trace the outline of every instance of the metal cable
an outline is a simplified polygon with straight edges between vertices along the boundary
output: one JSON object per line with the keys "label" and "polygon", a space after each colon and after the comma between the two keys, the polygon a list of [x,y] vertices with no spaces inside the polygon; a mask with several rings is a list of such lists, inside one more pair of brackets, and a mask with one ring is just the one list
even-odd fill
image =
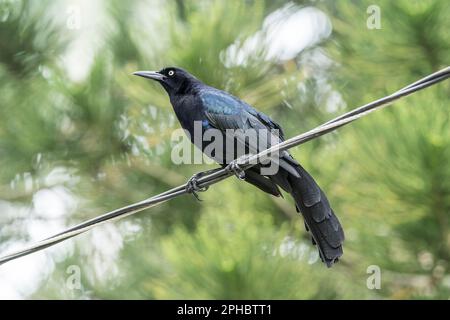
{"label": "metal cable", "polygon": [[[305,133],[293,137],[269,148],[255,155],[251,155],[243,160],[238,159],[238,165],[245,170],[266,159],[275,156],[281,151],[289,149],[321,136],[337,129],[362,117],[374,111],[387,106],[399,99],[442,81],[450,77],[450,66],[423,78],[403,88],[392,94],[362,106],[335,118]],[[186,183],[155,196],[134,204],[114,210],[69,228],[59,233],[40,241],[25,248],[0,257],[0,265],[7,262],[47,248],[65,240],[86,232],[95,227],[105,223],[115,221],[152,207],[181,195],[188,193]],[[233,175],[233,173],[229,168],[225,167],[213,173],[207,174],[197,180],[198,187],[205,188],[217,183]]]}

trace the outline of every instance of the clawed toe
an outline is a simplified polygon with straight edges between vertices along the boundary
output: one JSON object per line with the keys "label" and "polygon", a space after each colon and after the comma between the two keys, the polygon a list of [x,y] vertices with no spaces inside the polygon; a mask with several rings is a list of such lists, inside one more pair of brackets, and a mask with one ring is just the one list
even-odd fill
{"label": "clawed toe", "polygon": [[203,201],[199,198],[198,193],[199,192],[203,192],[207,190],[209,188],[207,187],[199,187],[198,184],[198,180],[199,176],[197,173],[190,178],[186,184],[186,191],[189,193],[193,194],[193,196],[199,201]]}
{"label": "clawed toe", "polygon": [[245,170],[241,167],[242,166],[238,163],[245,162],[248,156],[246,155],[239,158],[230,162],[226,168],[229,171],[235,174],[235,175],[238,179],[243,180],[245,179]]}

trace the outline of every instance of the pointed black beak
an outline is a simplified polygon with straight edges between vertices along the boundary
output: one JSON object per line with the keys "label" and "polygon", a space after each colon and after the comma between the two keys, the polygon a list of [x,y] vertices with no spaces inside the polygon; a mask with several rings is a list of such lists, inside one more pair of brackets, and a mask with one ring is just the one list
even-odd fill
{"label": "pointed black beak", "polygon": [[135,75],[150,79],[158,81],[161,81],[165,79],[165,76],[162,74],[158,72],[152,71],[138,71],[133,73],[133,75]]}

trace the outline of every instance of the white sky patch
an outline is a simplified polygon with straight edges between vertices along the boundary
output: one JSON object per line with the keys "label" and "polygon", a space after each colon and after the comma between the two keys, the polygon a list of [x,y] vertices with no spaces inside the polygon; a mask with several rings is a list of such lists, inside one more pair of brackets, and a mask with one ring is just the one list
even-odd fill
{"label": "white sky patch", "polygon": [[[65,225],[65,221],[64,217],[73,212],[77,206],[77,200],[71,192],[61,185],[40,190],[34,194],[32,202],[32,207],[27,209],[30,213],[26,215],[27,219],[22,222],[26,225],[26,232],[29,237],[29,242],[21,241],[11,242],[2,249],[1,255],[17,250],[21,249],[30,244],[47,237],[64,229]],[[39,287],[41,281],[47,277],[52,271],[54,267],[54,262],[48,255],[49,249],[12,261],[0,266],[0,299],[24,299],[35,290]],[[46,178],[46,182],[52,184],[57,182],[62,183],[68,180],[76,179],[71,176],[64,168],[55,168]],[[57,259],[64,256],[73,249],[73,244],[70,240],[54,247],[50,250],[52,257]],[[3,210],[12,211],[4,214],[11,216],[18,211],[17,206],[2,206]]]}
{"label": "white sky patch", "polygon": [[[66,25],[77,18],[73,16],[79,14],[79,28],[67,28],[67,32],[73,36],[73,40],[62,58],[63,66],[67,71],[69,78],[76,82],[84,80],[88,75],[91,69],[95,57],[101,49],[107,35],[108,28],[113,26],[108,19],[108,15],[105,10],[108,4],[103,0],[67,0],[55,5],[56,11],[55,15],[60,15],[60,19],[64,19],[62,24]],[[135,9],[133,22],[138,25],[140,32],[134,35],[140,39],[146,39],[135,44],[144,52],[148,52],[149,56],[158,52],[165,43],[163,43],[164,36],[161,34],[165,32],[158,23],[168,17],[168,10],[165,9],[167,1],[153,0],[148,2],[144,1],[129,4],[137,9]],[[128,26],[132,30],[133,26]]]}
{"label": "white sky patch", "polygon": [[76,202],[71,192],[70,192],[65,188],[61,186],[59,186],[49,189],[44,189],[40,190],[34,194],[33,199],[34,210],[36,214],[40,216],[44,216],[50,218],[54,218],[63,217],[67,212],[72,211],[76,206]]}
{"label": "white sky patch", "polygon": [[59,2],[55,4],[55,17],[62,19],[63,24],[67,29],[67,33],[74,38],[68,48],[65,55],[62,58],[63,64],[67,71],[69,77],[74,81],[80,81],[86,78],[90,70],[96,53],[100,46],[102,38],[101,26],[105,24],[104,5],[103,1],[81,0],[71,0]]}
{"label": "white sky patch", "polygon": [[[23,299],[30,293],[37,289],[41,280],[51,272],[53,265],[44,253],[37,253],[5,264],[0,267],[0,299]],[[24,244],[15,243],[17,244],[9,248],[12,250],[22,248]]]}
{"label": "white sky patch", "polygon": [[283,60],[288,60],[296,57],[304,49],[317,43],[330,35],[332,30],[331,23],[325,13],[318,9],[313,7],[300,7],[290,3],[272,13],[264,20],[262,29],[249,38],[242,42],[236,42],[227,49],[224,60],[227,66],[242,65],[252,58],[251,57],[262,53],[266,59]]}
{"label": "white sky patch", "polygon": [[116,225],[108,223],[91,231],[89,235],[89,240],[82,243],[83,251],[87,252],[91,252],[89,264],[92,264],[94,274],[86,274],[90,279],[92,282],[97,280],[104,281],[115,278],[118,274],[118,268],[116,263],[119,259],[119,255],[123,245],[123,236]]}
{"label": "white sky patch", "polygon": [[[325,52],[322,48],[316,47],[303,54],[300,58],[300,63],[306,79],[314,79],[317,84],[315,88],[315,103],[319,106],[323,106],[325,111],[332,113],[345,109],[346,104],[340,92],[334,89],[329,80],[331,70],[337,66],[337,65]],[[305,82],[299,82],[298,87],[300,97],[305,96],[307,97],[307,90],[309,90]]]}
{"label": "white sky patch", "polygon": [[302,241],[297,240],[290,237],[286,237],[283,241],[279,246],[275,254],[279,254],[282,257],[289,257],[300,260],[307,260],[308,264],[312,264],[318,261],[319,257],[318,251],[311,247],[310,245],[306,244]]}
{"label": "white sky patch", "polygon": [[316,8],[312,7],[308,7],[299,9],[292,5],[288,5],[270,14],[265,20],[263,28],[267,30],[266,40],[269,44],[268,55],[269,58],[276,58],[282,60],[288,60],[293,58],[300,52],[307,47],[312,45],[329,36],[331,32],[331,24],[327,16],[323,12]]}
{"label": "white sky patch", "polygon": [[45,184],[50,186],[52,185],[63,184],[67,185],[72,186],[79,182],[79,177],[76,176],[73,170],[68,170],[67,168],[63,167],[54,167],[50,173],[45,177]]}

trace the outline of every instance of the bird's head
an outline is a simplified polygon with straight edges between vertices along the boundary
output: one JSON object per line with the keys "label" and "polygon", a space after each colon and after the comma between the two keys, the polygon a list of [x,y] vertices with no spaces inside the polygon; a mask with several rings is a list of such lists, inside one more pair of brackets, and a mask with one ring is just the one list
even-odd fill
{"label": "bird's head", "polygon": [[200,81],[192,75],[186,71],[180,68],[174,67],[166,67],[159,71],[139,71],[132,73],[135,75],[154,80],[160,83],[168,93],[169,95],[178,94],[182,94],[186,92],[191,89],[192,85]]}

